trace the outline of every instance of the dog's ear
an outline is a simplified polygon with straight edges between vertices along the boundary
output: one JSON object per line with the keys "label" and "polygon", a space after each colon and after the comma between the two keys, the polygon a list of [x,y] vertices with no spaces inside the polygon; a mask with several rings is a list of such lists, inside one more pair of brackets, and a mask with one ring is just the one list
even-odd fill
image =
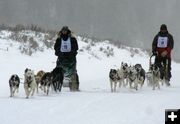
{"label": "dog's ear", "polygon": [[14,77],[14,75],[12,75],[11,78],[12,80]]}
{"label": "dog's ear", "polygon": [[27,67],[25,70],[25,73],[27,73],[28,69]]}
{"label": "dog's ear", "polygon": [[15,79],[18,80],[19,79],[18,75],[15,75]]}
{"label": "dog's ear", "polygon": [[123,64],[127,67],[128,67],[128,64],[127,63]]}

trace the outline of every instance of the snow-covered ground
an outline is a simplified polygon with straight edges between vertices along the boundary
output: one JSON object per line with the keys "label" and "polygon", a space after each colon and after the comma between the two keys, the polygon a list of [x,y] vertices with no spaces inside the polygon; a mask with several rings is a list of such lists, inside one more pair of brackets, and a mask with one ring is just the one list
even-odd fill
{"label": "snow-covered ground", "polygon": [[[10,98],[8,82],[9,79],[12,74],[17,74],[22,78],[20,82],[23,82],[23,74],[26,67],[31,68],[36,72],[42,69],[46,71],[50,71],[55,67],[56,57],[53,50],[46,50],[43,52],[38,52],[30,56],[22,54],[17,49],[19,44],[6,39],[0,39],[0,105],[0,124],[13,124],[11,123],[20,124],[163,124],[165,120],[165,109],[173,109],[180,108],[180,82],[179,84],[180,79],[179,75],[180,71],[180,64],[173,62],[172,65],[172,74],[171,87],[162,86],[160,90],[153,90],[145,84],[143,88],[137,91],[127,88],[121,88],[115,93],[111,93],[108,75],[111,68],[119,68],[122,61],[131,64],[141,63],[147,71],[149,62],[149,56],[142,52],[131,57],[131,53],[126,49],[119,49],[107,43],[108,42],[99,43],[92,47],[90,51],[79,51],[77,58],[77,65],[80,81],[80,88],[81,92],[70,92],[68,88],[63,88],[61,93],[53,93],[52,91],[48,97],[42,91],[29,99],[25,99],[25,94],[22,83],[18,94],[16,94],[14,98]],[[109,58],[100,52],[98,51],[100,47],[107,48],[107,45],[113,48],[114,56]],[[81,38],[78,39],[80,49],[86,48],[87,43],[81,41]]]}

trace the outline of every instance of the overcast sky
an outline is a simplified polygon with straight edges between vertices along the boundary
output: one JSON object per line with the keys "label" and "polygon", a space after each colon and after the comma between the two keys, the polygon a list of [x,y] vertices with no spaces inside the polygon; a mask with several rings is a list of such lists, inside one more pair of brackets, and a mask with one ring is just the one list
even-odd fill
{"label": "overcast sky", "polygon": [[163,23],[167,24],[169,32],[173,34],[175,41],[175,49],[173,54],[180,59],[178,55],[180,52],[177,48],[180,44],[178,41],[180,40],[180,16],[178,16],[178,12],[180,12],[180,1],[178,0],[0,0],[0,23],[11,24],[11,25],[20,24],[37,24],[43,27],[43,28],[59,30],[63,25],[68,25],[75,33],[80,34],[84,34],[98,38],[103,39],[108,39],[117,40],[127,45],[131,46],[147,48],[151,49],[151,44],[154,36],[159,30],[160,25]]}

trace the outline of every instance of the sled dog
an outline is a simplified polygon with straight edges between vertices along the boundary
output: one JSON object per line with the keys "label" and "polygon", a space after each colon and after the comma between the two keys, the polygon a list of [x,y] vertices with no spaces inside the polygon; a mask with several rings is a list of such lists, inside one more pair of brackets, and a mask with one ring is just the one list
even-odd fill
{"label": "sled dog", "polygon": [[129,68],[127,63],[123,63],[122,61],[121,65],[121,69],[123,73],[123,86],[127,86],[128,84],[128,78],[129,72]]}
{"label": "sled dog", "polygon": [[30,93],[31,95],[32,96],[33,96],[37,85],[36,84],[35,76],[34,75],[34,71],[33,71],[30,69],[26,68],[25,70],[24,77],[24,86],[26,97],[27,98],[29,98]]}
{"label": "sled dog", "polygon": [[63,75],[62,68],[58,67],[56,67],[56,69],[55,67],[51,73],[52,75],[52,83],[54,91],[57,92],[57,91],[61,92],[61,90],[63,82]]}
{"label": "sled dog", "polygon": [[111,92],[116,92],[116,88],[118,81],[119,83],[118,71],[115,69],[110,69],[109,76],[110,84],[111,88]]}
{"label": "sled dog", "polygon": [[141,64],[137,64],[136,63],[135,68],[137,72],[137,80],[139,85],[140,83],[141,89],[143,85],[144,85],[145,77],[145,70],[143,69]]}
{"label": "sled dog", "polygon": [[20,83],[20,79],[18,75],[17,74],[13,74],[10,78],[9,81],[10,93],[10,97],[13,97],[15,92],[17,91],[18,93]]}
{"label": "sled dog", "polygon": [[[138,86],[137,73],[138,73],[135,67],[136,66],[130,66],[129,69],[129,75],[128,76],[129,80],[129,84],[130,88],[134,88],[134,89],[138,90]],[[135,86],[132,86],[133,85]]]}
{"label": "sled dog", "polygon": [[152,73],[152,82],[151,83],[153,87],[153,89],[154,91],[157,86],[159,90],[160,88],[160,82],[161,80],[160,75],[160,71],[159,67],[155,64],[151,65],[151,69],[150,67],[151,70],[150,70]]}
{"label": "sled dog", "polygon": [[37,92],[38,94],[38,90],[41,80],[41,79],[45,73],[43,70],[40,70],[40,72],[39,70],[35,76],[37,87]]}

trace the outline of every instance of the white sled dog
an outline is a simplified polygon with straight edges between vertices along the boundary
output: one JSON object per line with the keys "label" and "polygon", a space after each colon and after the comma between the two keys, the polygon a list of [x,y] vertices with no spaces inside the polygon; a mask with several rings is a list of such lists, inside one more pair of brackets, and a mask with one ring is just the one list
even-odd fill
{"label": "white sled dog", "polygon": [[[129,75],[128,76],[129,80],[129,84],[130,88],[134,88],[134,89],[138,90],[138,86],[137,73],[138,73],[135,67],[136,66],[130,66],[129,69]],[[133,85],[133,86],[132,87],[132,85]]]}
{"label": "white sled dog", "polygon": [[13,97],[16,91],[18,92],[19,88],[20,80],[19,76],[15,74],[14,74],[10,77],[9,81],[10,93],[10,97]]}
{"label": "white sled dog", "polygon": [[26,68],[25,70],[24,79],[24,86],[26,97],[27,98],[29,98],[30,93],[32,97],[33,96],[37,85],[36,86],[36,82],[34,72],[30,69]]}

